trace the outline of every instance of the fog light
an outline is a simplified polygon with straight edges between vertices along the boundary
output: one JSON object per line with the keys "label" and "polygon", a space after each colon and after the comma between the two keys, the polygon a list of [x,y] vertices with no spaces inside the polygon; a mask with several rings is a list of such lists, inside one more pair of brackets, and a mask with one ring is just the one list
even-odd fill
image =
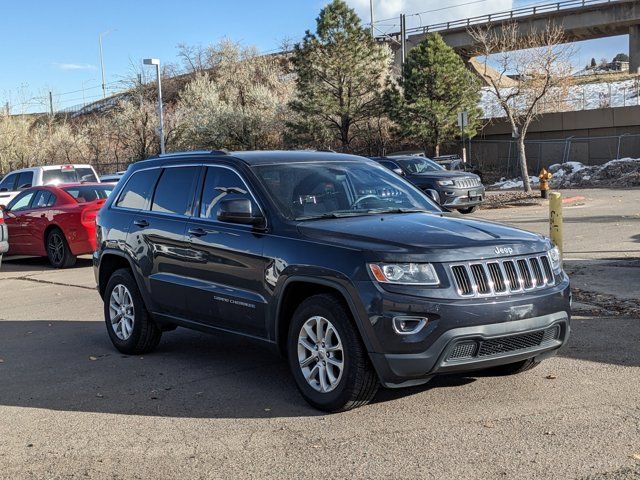
{"label": "fog light", "polygon": [[427,319],[422,317],[402,316],[395,316],[392,321],[394,331],[398,334],[402,335],[406,335],[415,334],[422,330],[428,321]]}

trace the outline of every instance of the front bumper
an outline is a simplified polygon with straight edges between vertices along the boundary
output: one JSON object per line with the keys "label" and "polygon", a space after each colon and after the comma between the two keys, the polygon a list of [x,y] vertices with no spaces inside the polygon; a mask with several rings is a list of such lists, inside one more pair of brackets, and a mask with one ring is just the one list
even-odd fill
{"label": "front bumper", "polygon": [[[570,306],[571,296],[568,278],[564,274],[553,287],[508,296],[470,299],[456,298],[425,298],[386,291],[364,282],[358,286],[367,309],[368,320],[363,329],[371,360],[384,386],[405,386],[423,383],[436,374],[467,371],[516,362],[523,359],[551,355],[567,341],[570,331]],[[394,316],[409,316],[427,318],[427,325],[415,334],[401,335],[394,332],[392,325]]]}
{"label": "front bumper", "polygon": [[395,387],[422,384],[435,374],[465,372],[516,362],[530,358],[545,358],[552,355],[567,341],[570,331],[569,315],[565,312],[557,312],[548,315],[503,323],[457,328],[449,330],[439,337],[428,350],[415,354],[371,354],[372,361],[386,387]]}
{"label": "front bumper", "polygon": [[445,207],[450,208],[466,208],[476,206],[483,203],[485,196],[485,189],[483,185],[478,187],[466,188],[456,188],[444,187],[438,191],[441,200],[440,204]]}

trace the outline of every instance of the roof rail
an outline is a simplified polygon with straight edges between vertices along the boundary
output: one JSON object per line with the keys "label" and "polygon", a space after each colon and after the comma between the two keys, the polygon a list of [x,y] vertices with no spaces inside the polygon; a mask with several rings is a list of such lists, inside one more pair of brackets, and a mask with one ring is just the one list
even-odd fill
{"label": "roof rail", "polygon": [[321,148],[316,150],[317,152],[321,152],[336,153],[336,151],[328,148]]}
{"label": "roof rail", "polygon": [[229,151],[225,149],[221,149],[217,150],[212,150],[209,152],[210,154],[219,155],[229,155]]}
{"label": "roof rail", "polygon": [[211,153],[207,150],[198,150],[196,151],[189,151],[175,152],[171,152],[157,155],[159,156],[157,157],[164,158],[175,156],[194,155],[202,155]]}

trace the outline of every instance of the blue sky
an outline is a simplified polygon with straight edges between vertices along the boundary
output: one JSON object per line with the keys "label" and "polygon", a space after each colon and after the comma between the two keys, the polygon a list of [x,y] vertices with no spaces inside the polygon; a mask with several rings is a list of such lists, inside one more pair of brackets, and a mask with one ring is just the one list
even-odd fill
{"label": "blue sky", "polygon": [[[326,2],[321,0],[184,0],[180,1],[154,0],[92,2],[72,0],[21,1],[5,0],[2,5],[3,23],[0,33],[0,103],[10,102],[13,112],[45,110],[49,90],[53,91],[55,108],[64,108],[89,101],[101,96],[98,42],[99,33],[112,30],[104,39],[104,53],[106,80],[112,90],[119,88],[118,81],[130,75],[144,57],[158,57],[164,62],[176,62],[177,44],[209,44],[225,38],[256,46],[262,51],[274,50],[286,38],[297,41],[307,29],[313,29],[318,12]],[[484,0],[477,4],[461,6],[466,0],[374,0],[377,19],[394,17],[399,13],[415,13],[445,6],[459,7],[421,15],[425,24],[487,13],[542,2],[538,0]],[[576,64],[584,65],[592,58],[610,57],[628,48],[626,36],[580,43]],[[369,21],[368,0],[347,0],[361,15],[365,22]]]}

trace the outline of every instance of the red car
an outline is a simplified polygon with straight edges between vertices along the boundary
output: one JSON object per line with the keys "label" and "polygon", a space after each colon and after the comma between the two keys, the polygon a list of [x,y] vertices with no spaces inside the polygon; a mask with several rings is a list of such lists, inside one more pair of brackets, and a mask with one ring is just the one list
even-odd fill
{"label": "red car", "polygon": [[93,253],[96,247],[96,235],[95,222],[97,213],[115,186],[114,184],[94,183],[83,183],[54,186],[33,187],[22,192],[11,201],[4,209],[4,218],[8,229],[9,249],[6,255],[47,256],[52,266],[56,268],[63,268],[73,266],[78,255]]}

